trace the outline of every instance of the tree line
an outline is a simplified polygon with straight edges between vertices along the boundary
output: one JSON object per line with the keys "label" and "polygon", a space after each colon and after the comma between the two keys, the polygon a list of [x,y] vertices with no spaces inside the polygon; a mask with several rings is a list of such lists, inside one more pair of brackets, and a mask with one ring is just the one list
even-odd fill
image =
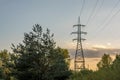
{"label": "tree line", "polygon": [[112,59],[109,54],[104,54],[101,59],[98,63],[97,65],[98,69],[98,70],[95,71],[87,69],[76,72],[76,74],[74,71],[73,75],[72,75],[70,80],[120,80],[120,55],[116,55],[115,61],[114,59],[112,62]]}
{"label": "tree line", "polygon": [[46,29],[46,31],[44,33],[42,28],[39,24],[35,24],[33,27],[32,31],[28,33],[24,33],[24,38],[22,43],[20,43],[17,45],[12,44],[11,47],[11,48],[13,51],[13,53],[11,53],[6,50],[4,50],[0,51],[0,80],[120,80],[120,75],[119,77],[120,69],[120,55],[116,55],[116,57],[114,61],[112,61],[112,59],[109,54],[104,54],[101,59],[99,63],[97,64],[98,70],[95,71],[87,69],[75,72],[70,70],[69,67],[70,61],[70,57],[67,49],[59,48],[61,47],[56,47],[56,43],[54,40],[54,34],[51,34],[49,29]]}

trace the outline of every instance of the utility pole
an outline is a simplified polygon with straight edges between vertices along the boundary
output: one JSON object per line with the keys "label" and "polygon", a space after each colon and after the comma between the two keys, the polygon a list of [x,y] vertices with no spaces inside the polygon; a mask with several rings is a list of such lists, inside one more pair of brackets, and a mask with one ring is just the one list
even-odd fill
{"label": "utility pole", "polygon": [[85,68],[85,60],[83,51],[82,42],[83,41],[87,39],[82,38],[82,34],[87,34],[87,32],[83,32],[82,29],[82,27],[85,27],[85,25],[82,25],[80,22],[80,17],[78,17],[78,24],[74,25],[73,26],[73,27],[77,27],[77,31],[75,32],[70,33],[72,34],[76,34],[77,36],[77,38],[73,39],[73,41],[76,40],[77,41],[76,50],[74,62],[74,70],[77,71],[84,70]]}

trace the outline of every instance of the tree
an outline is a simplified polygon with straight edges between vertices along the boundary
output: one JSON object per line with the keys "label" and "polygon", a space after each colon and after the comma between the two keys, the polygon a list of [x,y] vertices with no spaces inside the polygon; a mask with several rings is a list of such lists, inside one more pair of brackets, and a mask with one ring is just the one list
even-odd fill
{"label": "tree", "polygon": [[10,80],[11,68],[10,70],[9,64],[11,64],[10,59],[10,53],[6,50],[4,50],[0,52],[0,74],[1,78],[5,79],[6,80]]}
{"label": "tree", "polygon": [[104,68],[109,68],[112,62],[112,59],[109,54],[104,54],[102,57],[102,58],[98,64],[97,65],[97,66],[99,69]]}
{"label": "tree", "polygon": [[119,74],[120,72],[120,55],[116,55],[116,57],[114,61],[113,62],[112,67],[113,75],[115,79],[115,80],[119,80],[120,78]]}
{"label": "tree", "polygon": [[70,57],[69,53],[67,49],[63,49],[59,47],[56,48],[58,49],[60,53],[62,53],[63,56],[68,65],[70,65]]}
{"label": "tree", "polygon": [[73,74],[70,78],[70,80],[91,80],[91,77],[94,72],[91,70],[85,69],[83,70],[75,72],[77,71],[73,71]]}
{"label": "tree", "polygon": [[18,57],[15,62],[15,68],[17,72],[16,73],[16,78],[18,78],[20,80],[64,80],[69,77],[70,73],[70,72],[67,65],[65,61],[65,58],[59,49],[57,48],[56,47],[55,43],[53,39],[53,34],[50,34],[50,30],[48,29],[47,28],[46,33],[43,33],[42,28],[40,25],[36,24],[37,25],[33,26],[33,31],[29,33],[25,33],[24,36],[23,44],[20,44],[16,46],[14,44],[12,47],[13,51]]}

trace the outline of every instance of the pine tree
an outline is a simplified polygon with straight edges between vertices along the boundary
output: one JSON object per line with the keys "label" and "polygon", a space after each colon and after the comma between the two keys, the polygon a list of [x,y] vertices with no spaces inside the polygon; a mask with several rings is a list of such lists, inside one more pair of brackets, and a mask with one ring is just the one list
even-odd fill
{"label": "pine tree", "polygon": [[37,25],[33,26],[32,32],[28,33],[25,33],[24,36],[23,44],[20,44],[16,46],[14,44],[12,48],[14,53],[18,56],[18,60],[17,58],[15,62],[16,75],[17,79],[22,80],[64,80],[69,77],[70,73],[70,72],[67,65],[65,61],[65,59],[63,55],[59,49],[57,49],[55,43],[53,39],[53,34],[50,34],[50,30],[48,28],[44,34],[42,28],[40,25],[36,24]]}

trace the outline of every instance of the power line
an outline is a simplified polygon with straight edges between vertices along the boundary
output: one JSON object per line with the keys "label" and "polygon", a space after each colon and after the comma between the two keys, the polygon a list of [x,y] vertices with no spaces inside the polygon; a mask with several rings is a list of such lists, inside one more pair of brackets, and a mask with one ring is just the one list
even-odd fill
{"label": "power line", "polygon": [[[95,18],[98,13],[99,12],[100,12],[104,2],[104,0],[102,0],[102,1],[99,7],[96,11],[96,12],[93,17],[92,19],[93,19]],[[94,20],[90,20],[92,21]]]}
{"label": "power line", "polygon": [[[97,32],[93,35],[95,39],[97,33],[100,32],[102,32],[105,28],[110,22],[120,11],[120,9],[114,14],[111,16],[111,18],[108,17],[112,14],[110,13],[113,13],[114,9],[117,7],[120,2],[120,0],[117,1],[117,2],[113,7],[110,12],[103,21],[103,23],[98,26],[95,31]],[[107,19],[109,19],[107,23],[105,23]],[[101,26],[104,24],[104,26],[102,28]],[[99,28],[100,28],[100,29],[99,30]]]}
{"label": "power line", "polygon": [[81,17],[84,7],[85,3],[85,0],[83,0],[82,6],[80,12],[80,17]]}
{"label": "power line", "polygon": [[95,10],[97,6],[99,0],[97,0],[93,8],[89,17],[88,18],[86,25],[88,25],[89,22],[91,18],[92,17]]}
{"label": "power line", "polygon": [[[94,31],[95,31],[93,36],[91,36],[95,38],[93,39],[97,38],[97,34],[99,31],[99,33],[103,31],[110,22],[120,11],[120,9],[114,14],[112,14],[112,15],[110,14],[113,13],[114,10],[117,6],[119,2],[120,4],[120,0],[117,1],[117,2],[111,10],[110,13],[111,11],[111,13],[108,14],[109,16],[108,15],[109,21],[108,19],[107,23],[105,23],[107,19],[107,17],[103,20],[103,24],[99,25]],[[110,15],[112,16],[109,18]],[[105,24],[104,25],[104,26],[101,25]],[[101,26],[102,26],[102,27],[101,28]]]}
{"label": "power line", "polygon": [[108,21],[100,30],[101,31],[103,31],[111,21],[120,11],[120,9],[112,16],[111,17]]}

